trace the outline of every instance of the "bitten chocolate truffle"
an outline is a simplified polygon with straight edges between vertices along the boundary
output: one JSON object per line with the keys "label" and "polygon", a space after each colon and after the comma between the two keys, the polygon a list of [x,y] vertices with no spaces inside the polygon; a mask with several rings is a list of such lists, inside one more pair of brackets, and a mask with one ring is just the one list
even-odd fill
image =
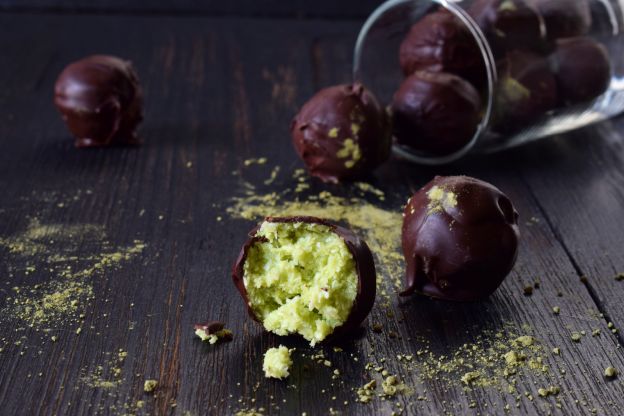
{"label": "bitten chocolate truffle", "polygon": [[510,200],[497,188],[483,181],[465,176],[447,177],[438,176],[410,198],[405,209],[402,231],[402,246],[407,265],[406,278],[406,289],[401,295],[409,295],[415,292],[439,299],[455,301],[473,301],[485,299],[496,290],[513,267],[517,256],[519,235],[518,214]]}
{"label": "bitten chocolate truffle", "polygon": [[291,125],[292,140],[297,153],[305,164],[311,175],[315,176],[326,182],[338,182],[342,180],[354,179],[370,173],[389,158],[391,145],[391,129],[388,115],[370,91],[361,84],[356,84],[334,86],[321,90],[306,103],[295,117]]}
{"label": "bitten chocolate truffle", "polygon": [[506,132],[517,130],[534,121],[556,107],[558,99],[556,82],[547,59],[528,51],[517,50],[510,52],[498,63],[499,71],[499,82],[497,88],[496,107],[496,119],[493,126],[497,131]]}
{"label": "bitten chocolate truffle", "polygon": [[359,327],[373,306],[376,290],[376,273],[372,255],[367,245],[350,231],[321,219],[312,217],[270,217],[249,233],[249,239],[243,247],[233,269],[233,280],[247,306],[250,316],[263,325],[265,329],[278,335],[298,334],[314,345],[330,337],[335,338],[351,332]]}
{"label": "bitten chocolate truffle", "polygon": [[558,41],[556,50],[553,56],[553,63],[560,99],[565,104],[575,104],[589,101],[603,94],[607,89],[611,80],[611,66],[607,50],[604,46],[588,38],[578,37]]}
{"label": "bitten chocolate truffle", "polygon": [[524,0],[477,0],[469,7],[468,12],[485,34],[495,55],[499,56],[510,50],[518,48],[525,48],[533,50],[541,50],[545,45],[545,35],[542,29],[542,19],[535,9]]}
{"label": "bitten chocolate truffle", "polygon": [[93,55],[70,64],[61,73],[56,82],[54,102],[67,126],[76,139],[75,143],[77,147],[90,147],[116,145],[131,145],[139,143],[136,133],[136,128],[143,118],[142,107],[142,93],[137,74],[129,62],[113,56]]}
{"label": "bitten chocolate truffle", "polygon": [[417,71],[446,72],[465,78],[475,85],[480,86],[485,83],[487,75],[483,58],[476,41],[463,23],[451,13],[443,8],[425,16],[414,24],[402,42],[400,48],[400,64],[404,74],[408,76]]}
{"label": "bitten chocolate truffle", "polygon": [[545,26],[547,38],[551,40],[579,36],[586,34],[588,32],[592,22],[591,12],[588,0],[532,0],[537,10],[543,18]]}
{"label": "bitten chocolate truffle", "polygon": [[398,143],[418,151],[438,156],[449,155],[461,149],[469,143],[474,135],[481,120],[481,102],[478,92],[470,83],[457,76],[446,73],[433,73],[420,71],[405,79],[394,96],[392,106],[394,135]]}

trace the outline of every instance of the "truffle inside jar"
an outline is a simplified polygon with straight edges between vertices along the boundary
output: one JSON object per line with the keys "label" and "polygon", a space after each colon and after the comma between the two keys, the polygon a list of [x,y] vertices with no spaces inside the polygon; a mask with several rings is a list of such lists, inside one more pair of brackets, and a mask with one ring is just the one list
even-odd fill
{"label": "truffle inside jar", "polygon": [[264,221],[256,232],[246,254],[243,266],[243,282],[250,310],[268,331],[281,335],[300,334],[313,345],[325,339],[348,320],[357,297],[359,281],[355,258],[344,239],[329,226],[321,223],[299,222],[274,222]]}

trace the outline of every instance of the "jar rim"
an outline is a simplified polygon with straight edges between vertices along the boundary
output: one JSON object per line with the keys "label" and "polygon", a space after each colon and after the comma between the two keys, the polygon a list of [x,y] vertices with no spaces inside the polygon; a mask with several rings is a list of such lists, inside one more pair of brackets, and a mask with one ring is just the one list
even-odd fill
{"label": "jar rim", "polygon": [[463,8],[448,0],[387,0],[373,11],[360,30],[355,44],[353,62],[353,81],[361,81],[362,71],[361,65],[367,37],[373,27],[388,12],[399,7],[421,2],[431,4],[437,4],[452,13],[467,29],[475,41],[481,53],[487,77],[484,111],[480,122],[471,140],[459,150],[449,155],[439,156],[428,156],[416,154],[407,147],[396,144],[393,145],[393,151],[397,156],[419,164],[428,165],[440,165],[453,162],[463,157],[475,147],[483,138],[488,130],[495,102],[495,87],[498,76],[493,53],[482,30],[474,20]]}

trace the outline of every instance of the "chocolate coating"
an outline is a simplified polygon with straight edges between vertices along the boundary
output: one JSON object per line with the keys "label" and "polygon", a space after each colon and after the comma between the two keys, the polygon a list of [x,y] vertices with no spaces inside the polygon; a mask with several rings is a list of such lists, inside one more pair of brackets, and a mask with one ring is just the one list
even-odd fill
{"label": "chocolate coating", "polygon": [[547,59],[528,51],[517,50],[507,53],[504,60],[499,62],[499,82],[496,89],[497,111],[494,129],[503,132],[507,132],[519,129],[534,121],[556,107],[558,99],[556,81],[548,63]]}
{"label": "chocolate coating", "polygon": [[546,30],[546,37],[551,40],[579,36],[586,34],[589,30],[592,22],[591,12],[588,0],[532,0],[537,10],[543,18]]}
{"label": "chocolate coating", "polygon": [[507,51],[521,47],[535,50],[539,50],[545,46],[545,38],[542,28],[542,21],[538,12],[524,0],[477,0],[469,7],[468,12],[485,34],[495,55],[502,55]]}
{"label": "chocolate coating", "polygon": [[388,115],[371,92],[361,84],[355,83],[348,85],[341,85],[325,88],[313,96],[301,109],[294,119],[291,125],[292,140],[297,153],[305,164],[311,175],[315,176],[326,182],[337,182],[348,179],[355,179],[371,172],[389,158],[391,146],[391,129]]}
{"label": "chocolate coating", "polygon": [[400,46],[400,65],[406,77],[417,71],[446,72],[460,76],[479,86],[485,83],[487,75],[483,58],[479,48],[474,38],[463,23],[451,13],[445,9],[441,9],[426,15],[413,25]]}
{"label": "chocolate coating", "polygon": [[451,154],[463,148],[473,137],[481,120],[481,102],[478,92],[470,83],[455,75],[444,73],[416,72],[404,80],[400,87],[394,96],[392,106],[394,133],[398,143],[409,147],[415,150],[439,156]]}
{"label": "chocolate coating", "polygon": [[[267,217],[264,221],[284,223],[299,223],[320,224],[328,227],[344,241],[354,260],[358,281],[357,293],[349,315],[343,325],[335,328],[332,334],[322,342],[331,341],[353,332],[358,329],[360,325],[368,315],[373,306],[376,294],[376,271],[372,254],[366,243],[351,231],[320,218],[305,216],[297,216],[295,217]],[[235,285],[247,306],[248,314],[257,322],[261,323],[249,305],[249,301],[244,282],[244,266],[249,248],[259,241],[263,241],[263,237],[255,237],[260,225],[249,232],[249,238],[243,246],[233,267],[232,278]]]}
{"label": "chocolate coating", "polygon": [[[487,298],[496,290],[513,267],[516,260],[519,240],[518,215],[512,203],[500,190],[488,183],[466,176],[446,177],[438,176],[410,198],[404,212],[402,232],[402,246],[407,265],[406,278],[406,289],[401,295],[409,295],[415,292],[436,298],[454,301],[473,301]],[[435,187],[445,193],[440,200],[432,202],[430,191]],[[448,193],[455,195],[450,198]]]}
{"label": "chocolate coating", "polygon": [[79,147],[89,147],[139,143],[135,129],[143,119],[142,108],[142,93],[137,75],[130,62],[112,56],[94,55],[69,64],[61,73],[56,81],[54,102],[68,128],[76,138],[75,145]]}
{"label": "chocolate coating", "polygon": [[560,99],[565,104],[575,104],[589,101],[603,94],[607,89],[611,80],[611,66],[608,53],[604,46],[588,38],[579,37],[577,38],[564,39],[557,42],[557,48],[553,56],[553,63]]}

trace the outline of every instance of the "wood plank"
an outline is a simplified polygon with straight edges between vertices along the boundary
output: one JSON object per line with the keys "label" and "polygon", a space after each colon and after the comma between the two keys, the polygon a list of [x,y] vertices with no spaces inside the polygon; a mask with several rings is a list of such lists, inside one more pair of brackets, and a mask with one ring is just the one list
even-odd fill
{"label": "wood plank", "polygon": [[[362,336],[343,346],[342,352],[324,348],[330,368],[309,358],[313,352],[301,340],[268,335],[248,319],[229,279],[229,268],[252,222],[230,217],[226,209],[245,190],[241,177],[256,186],[256,192],[278,192],[297,183],[290,175],[300,165],[289,145],[288,124],[296,109],[317,87],[348,80],[351,50],[359,24],[236,19],[97,17],[2,15],[0,24],[11,36],[0,39],[0,54],[11,57],[8,65],[0,66],[0,118],[0,183],[3,194],[0,207],[0,237],[6,243],[37,241],[35,231],[44,232],[43,245],[0,249],[2,277],[0,311],[14,311],[15,286],[30,298],[46,293],[47,287],[28,293],[35,283],[73,282],[59,277],[68,264],[84,288],[93,287],[93,300],[80,297],[76,313],[61,312],[61,319],[29,327],[23,313],[0,318],[2,349],[0,356],[0,399],[7,414],[229,414],[243,408],[264,408],[268,414],[328,414],[330,408],[355,415],[390,414],[399,401],[406,414],[500,414],[509,403],[509,414],[559,413],[584,415],[594,408],[601,414],[617,414],[623,403],[620,378],[609,382],[601,376],[606,365],[624,369],[617,342],[597,313],[596,307],[545,220],[526,183],[516,174],[526,161],[506,155],[492,159],[478,159],[440,170],[418,168],[395,161],[381,169],[371,180],[387,194],[384,202],[370,195],[364,199],[382,209],[398,211],[412,188],[420,187],[435,174],[467,173],[493,182],[511,196],[525,220],[538,218],[523,227],[523,246],[518,266],[493,298],[480,304],[451,304],[418,298],[399,301],[392,286],[399,264],[382,270],[389,301],[381,295]],[[66,62],[92,52],[106,52],[132,58],[142,78],[146,95],[145,146],[135,149],[75,150],[50,102],[53,80]],[[513,338],[522,335],[534,335],[538,344],[526,351],[531,358],[542,357],[548,373],[520,365],[516,379],[517,393],[507,393],[507,380],[468,388],[460,380],[473,364],[478,371],[504,379],[502,353],[515,348]],[[391,400],[374,399],[369,405],[357,403],[354,390],[379,374],[365,367],[370,362],[396,374],[414,391]],[[281,343],[298,348],[291,378],[286,383],[264,380],[260,359],[267,348]],[[192,323],[209,318],[225,320],[236,336],[232,343],[209,347],[193,337]],[[310,195],[325,190],[344,196],[359,194],[352,188],[329,187],[312,181]],[[125,255],[107,263],[82,281],[79,274],[116,251]],[[570,340],[571,331],[602,329],[600,337],[585,336],[578,345]],[[143,380],[153,378],[161,382],[155,396],[143,393]],[[553,384],[562,389],[555,397],[541,398],[536,391]],[[267,156],[268,165],[244,167],[244,159]],[[541,285],[530,298],[523,295],[523,287],[539,278]],[[283,169],[274,184],[263,184],[276,164]],[[432,369],[438,362],[459,367],[443,371]],[[381,335],[369,329],[374,321],[384,324]],[[31,219],[60,228],[38,229]],[[129,251],[137,239],[146,244],[142,250]],[[397,354],[414,355],[411,362],[396,359]],[[464,357],[464,366],[442,356]],[[58,260],[58,252],[81,258]],[[561,315],[553,315],[552,306],[561,306]],[[561,348],[560,357],[550,352],[553,347]],[[331,379],[334,368],[342,375]]]}
{"label": "wood plank", "polygon": [[57,13],[122,14],[182,15],[195,16],[199,15],[212,16],[225,16],[291,18],[359,19],[365,19],[383,0],[345,0],[339,1],[323,0],[312,2],[301,0],[295,0],[286,2],[277,0],[241,0],[233,2],[209,0],[204,1],[180,0],[160,0],[147,2],[115,0],[23,0],[0,0],[0,10],[16,12]]}
{"label": "wood plank", "polygon": [[[527,161],[522,171],[522,175],[551,226],[573,261],[578,277],[585,277],[587,286],[605,315],[605,320],[613,322],[617,331],[624,321],[624,311],[621,306],[621,295],[624,290],[623,282],[616,276],[624,271],[624,223],[621,216],[624,205],[623,191],[624,161],[622,131],[624,120],[619,118],[611,122],[601,124],[567,136],[554,138],[521,151],[518,157]],[[540,154],[539,160],[534,158],[534,154]]]}

